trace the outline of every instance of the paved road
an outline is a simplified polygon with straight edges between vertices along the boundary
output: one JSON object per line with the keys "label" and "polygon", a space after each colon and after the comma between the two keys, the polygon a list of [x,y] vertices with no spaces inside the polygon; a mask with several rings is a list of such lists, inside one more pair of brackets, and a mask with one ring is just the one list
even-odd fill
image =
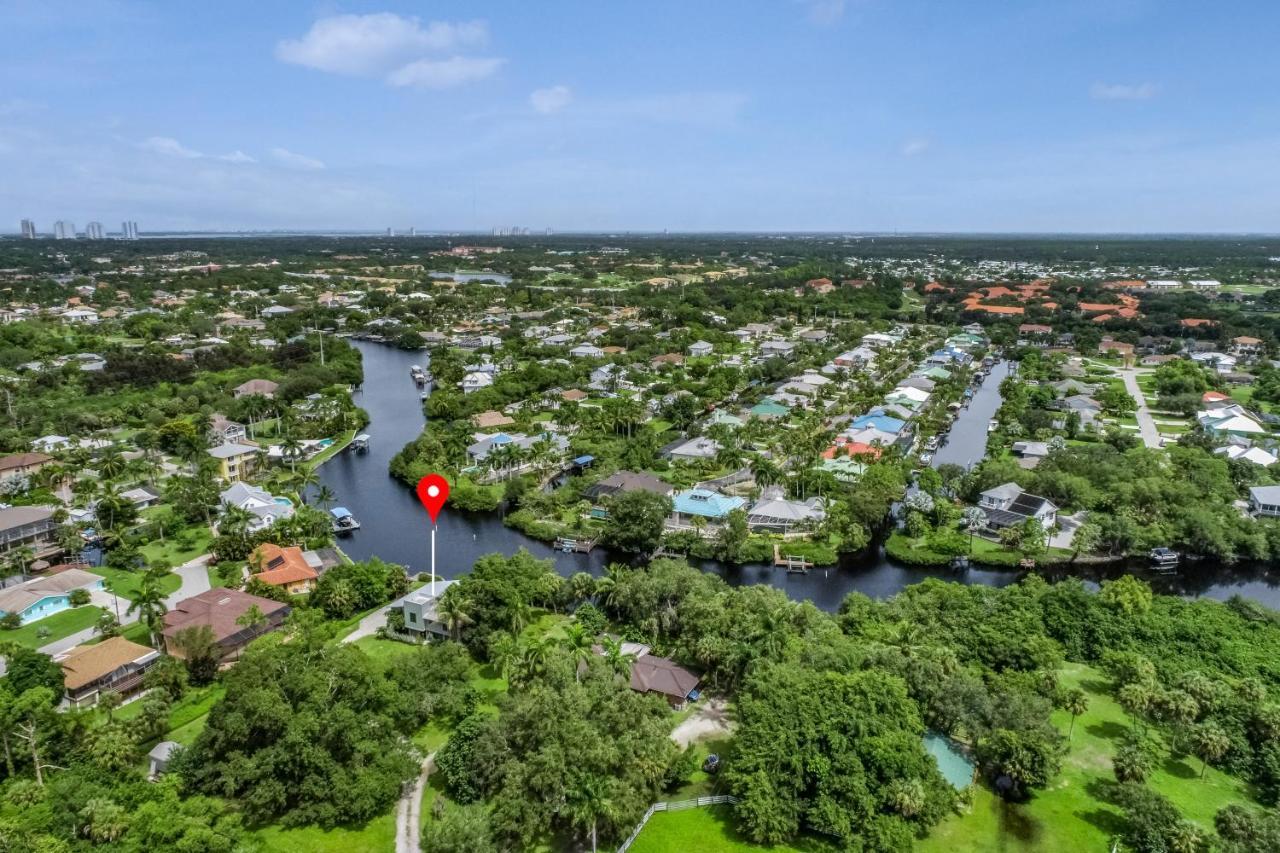
{"label": "paved road", "polygon": [[434,752],[426,757],[421,767],[420,774],[413,787],[404,793],[397,804],[396,819],[397,830],[396,841],[396,853],[421,853],[420,841],[421,835],[421,806],[430,773],[434,768]]}
{"label": "paved road", "polygon": [[1126,389],[1136,404],[1136,418],[1142,440],[1148,448],[1158,449],[1160,445],[1160,435],[1154,419],[1146,404],[1145,397],[1137,381],[1137,376],[1148,371],[1140,371],[1133,368],[1124,368],[1116,371],[1122,378]]}

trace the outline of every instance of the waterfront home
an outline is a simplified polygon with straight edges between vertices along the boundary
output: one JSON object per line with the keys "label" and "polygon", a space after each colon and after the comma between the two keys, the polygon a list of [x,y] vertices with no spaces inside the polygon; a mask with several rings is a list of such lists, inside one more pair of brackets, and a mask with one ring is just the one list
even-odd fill
{"label": "waterfront home", "polygon": [[874,427],[865,427],[860,429],[849,429],[843,435],[845,446],[858,445],[868,446],[878,449],[889,448],[895,446],[904,440],[902,435],[888,432]]}
{"label": "waterfront home", "polygon": [[249,512],[253,517],[248,526],[248,532],[256,532],[270,526],[280,520],[291,517],[294,513],[293,502],[287,498],[274,496],[265,490],[243,482],[236,482],[220,494],[220,503],[224,506],[233,506]]}
{"label": "waterfront home", "polygon": [[218,462],[218,477],[227,482],[234,482],[250,477],[257,468],[259,456],[262,452],[262,448],[254,444],[228,443],[210,449],[206,452]]}
{"label": "waterfront home", "polygon": [[111,691],[126,699],[142,689],[145,673],[161,658],[158,651],[131,641],[122,636],[115,636],[95,644],[78,646],[56,659],[63,671],[66,702],[75,709],[95,706],[103,692]]}
{"label": "waterfront home", "polygon": [[607,500],[614,496],[637,491],[649,492],[663,496],[670,496],[675,492],[672,486],[650,475],[625,470],[621,470],[584,489],[583,496],[595,502],[591,512],[592,517],[600,519],[608,517]]}
{"label": "waterfront home", "polygon": [[707,437],[696,437],[687,439],[680,439],[662,448],[661,453],[664,457],[676,461],[695,461],[705,459],[714,459],[720,448],[719,442]]}
{"label": "waterfront home", "polygon": [[[484,463],[499,447],[512,446],[524,451],[530,450],[541,441],[546,441],[555,454],[561,454],[568,449],[569,443],[565,437],[556,433],[545,432],[534,435],[501,432],[490,435],[476,435],[477,441],[466,449],[467,454],[473,463]],[[507,470],[520,470],[532,464],[530,460],[523,460],[519,463],[513,465]]]}
{"label": "waterfront home", "polygon": [[1029,518],[1035,518],[1046,530],[1056,523],[1057,506],[1047,499],[1027,493],[1016,482],[1009,482],[985,491],[980,494],[979,507],[987,514],[987,526],[993,530],[1022,524]]}
{"label": "waterfront home", "polygon": [[1249,498],[1248,505],[1251,515],[1271,518],[1280,517],[1280,486],[1271,485],[1269,486],[1257,486],[1249,488]]}
{"label": "waterfront home", "polygon": [[673,513],[668,522],[668,526],[675,529],[692,527],[694,518],[702,518],[712,525],[718,524],[733,511],[745,507],[746,501],[743,497],[729,496],[707,489],[694,488],[676,494],[673,499]]}
{"label": "waterfront home", "polygon": [[0,590],[0,617],[16,612],[24,625],[71,608],[70,596],[73,590],[82,589],[91,591],[104,589],[104,577],[78,569],[68,569],[61,572],[43,577],[34,578]]}
{"label": "waterfront home", "polygon": [[0,484],[29,481],[30,477],[37,473],[48,465],[55,462],[54,458],[43,453],[37,452],[27,452],[0,457]]}
{"label": "waterfront home", "polygon": [[900,382],[898,388],[913,388],[930,394],[936,388],[936,381],[923,375],[913,375]]}
{"label": "waterfront home", "polygon": [[245,382],[233,389],[233,397],[237,399],[248,396],[257,395],[273,399],[279,386],[276,382],[263,379],[253,379]]}
{"label": "waterfront home", "polygon": [[[219,660],[224,663],[238,659],[244,648],[257,637],[281,627],[291,608],[286,604],[231,588],[214,588],[176,603],[164,616],[163,636],[167,654],[181,659],[186,654],[178,636],[186,629],[208,627],[218,647]],[[255,624],[241,624],[242,618],[253,606],[257,608],[263,619]]]}
{"label": "waterfront home", "polygon": [[434,594],[430,584],[408,594],[401,600],[405,629],[410,632],[426,637],[449,638],[450,631],[443,616],[439,612],[439,600],[449,586],[456,582],[451,580],[436,580],[434,584]]}
{"label": "waterfront home", "polygon": [[878,430],[896,437],[901,434],[906,426],[906,421],[902,419],[893,417],[877,410],[854,418],[850,423],[846,431],[847,436],[867,428]]}
{"label": "waterfront home", "polygon": [[816,497],[801,501],[787,499],[782,487],[774,485],[763,489],[759,499],[747,511],[749,529],[761,531],[786,533],[798,525],[820,523],[825,517],[825,506],[823,500]]}
{"label": "waterfront home", "polygon": [[688,353],[690,357],[702,357],[709,356],[713,350],[713,346],[711,343],[701,340],[691,344],[688,348]]}
{"label": "waterfront home", "polygon": [[0,509],[0,554],[24,547],[29,547],[38,553],[52,545],[58,525],[54,518],[54,508],[47,506],[15,506]]}
{"label": "waterfront home", "polygon": [[320,573],[308,563],[301,548],[294,546],[282,547],[273,543],[263,543],[253,550],[248,560],[250,567],[256,571],[251,577],[268,585],[284,589],[290,596],[313,592]]}

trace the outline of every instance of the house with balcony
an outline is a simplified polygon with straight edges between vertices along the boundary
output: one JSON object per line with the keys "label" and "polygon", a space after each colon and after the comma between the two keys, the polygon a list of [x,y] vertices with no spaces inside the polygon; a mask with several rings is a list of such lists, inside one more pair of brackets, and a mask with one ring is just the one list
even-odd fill
{"label": "house with balcony", "polygon": [[981,493],[978,506],[987,514],[987,527],[993,530],[1021,525],[1028,519],[1033,518],[1046,530],[1056,525],[1056,514],[1058,507],[1046,498],[1027,493],[1016,482],[1009,482],[985,491]]}
{"label": "house with balcony", "polygon": [[78,709],[95,706],[104,692],[115,693],[126,699],[142,690],[145,673],[162,657],[159,651],[131,641],[122,636],[115,636],[96,644],[78,646],[55,659],[62,669],[65,689],[65,699],[70,707]]}
{"label": "house with balcony", "polygon": [[235,482],[249,478],[257,469],[262,448],[256,444],[238,443],[227,443],[209,449],[207,453],[216,460],[218,465],[218,475],[224,482]]}

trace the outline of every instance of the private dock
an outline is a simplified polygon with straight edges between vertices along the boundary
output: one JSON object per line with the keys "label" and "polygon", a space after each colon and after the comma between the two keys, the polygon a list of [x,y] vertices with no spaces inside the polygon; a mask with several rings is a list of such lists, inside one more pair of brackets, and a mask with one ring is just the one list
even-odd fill
{"label": "private dock", "polygon": [[774,548],[774,563],[775,567],[782,567],[789,573],[806,573],[809,569],[814,567],[814,563],[799,556],[781,554],[779,545],[775,543]]}
{"label": "private dock", "polygon": [[561,536],[556,539],[554,546],[556,549],[566,553],[590,553],[597,543],[597,539],[578,539]]}
{"label": "private dock", "polygon": [[349,449],[354,452],[364,452],[368,450],[370,445],[371,436],[367,434],[361,434],[354,437],[350,443]]}

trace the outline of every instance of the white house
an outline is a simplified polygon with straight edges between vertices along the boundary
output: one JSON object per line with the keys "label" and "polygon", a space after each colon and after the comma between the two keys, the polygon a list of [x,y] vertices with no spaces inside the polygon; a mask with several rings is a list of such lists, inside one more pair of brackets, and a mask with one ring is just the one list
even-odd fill
{"label": "white house", "polygon": [[704,357],[710,355],[714,349],[712,343],[700,340],[688,346],[688,354],[692,357]]}
{"label": "white house", "polygon": [[1249,505],[1250,513],[1256,516],[1273,517],[1280,517],[1280,486],[1259,486],[1250,488]]}
{"label": "white house", "polygon": [[995,529],[1019,525],[1029,518],[1035,518],[1046,530],[1056,523],[1057,506],[1047,499],[1025,492],[1017,483],[1009,482],[985,491],[980,494],[979,506],[987,515],[988,527]]}
{"label": "white house", "polygon": [[466,374],[459,385],[464,394],[475,392],[491,386],[494,382],[494,378],[492,374],[478,371],[474,371]]}
{"label": "white house", "polygon": [[570,355],[576,358],[599,358],[605,356],[602,349],[592,344],[581,344],[570,350]]}

